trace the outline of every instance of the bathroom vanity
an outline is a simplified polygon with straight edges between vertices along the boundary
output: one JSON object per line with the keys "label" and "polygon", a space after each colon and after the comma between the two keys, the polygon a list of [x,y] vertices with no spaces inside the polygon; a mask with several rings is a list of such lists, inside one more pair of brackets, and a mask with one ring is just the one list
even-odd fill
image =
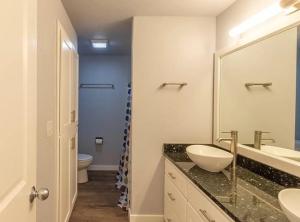
{"label": "bathroom vanity", "polygon": [[[278,200],[278,193],[285,188],[284,184],[287,186],[294,186],[300,182],[298,178],[283,172],[278,172],[274,169],[256,162],[241,156],[238,157],[237,176],[237,183],[233,184],[230,179],[230,172],[226,170],[219,173],[211,173],[200,168],[190,160],[185,151],[187,145],[166,144],[164,147],[165,165],[165,191],[164,195],[165,207],[165,221],[170,222],[228,222],[232,221],[247,222],[267,222],[271,221],[284,222],[288,222],[287,218],[280,208]],[[267,179],[268,175],[261,175],[257,173],[258,171],[267,172],[271,175],[277,174],[276,178],[281,181],[274,181]],[[233,195],[233,186],[236,186],[236,195]]]}
{"label": "bathroom vanity", "polygon": [[218,206],[211,201],[209,197],[194,184],[189,179],[189,178],[182,174],[170,160],[166,159],[165,162],[165,192],[164,196],[165,210],[165,221],[170,222],[181,222],[185,221],[190,222],[203,222],[210,221],[208,222],[218,221],[227,222],[234,221],[223,212]]}

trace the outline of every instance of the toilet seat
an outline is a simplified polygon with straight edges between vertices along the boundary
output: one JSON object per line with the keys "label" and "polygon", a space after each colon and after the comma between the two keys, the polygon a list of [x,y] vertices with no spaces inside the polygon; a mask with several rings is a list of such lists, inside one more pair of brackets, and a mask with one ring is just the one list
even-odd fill
{"label": "toilet seat", "polygon": [[90,155],[86,154],[78,154],[78,161],[89,161],[93,159],[94,158]]}

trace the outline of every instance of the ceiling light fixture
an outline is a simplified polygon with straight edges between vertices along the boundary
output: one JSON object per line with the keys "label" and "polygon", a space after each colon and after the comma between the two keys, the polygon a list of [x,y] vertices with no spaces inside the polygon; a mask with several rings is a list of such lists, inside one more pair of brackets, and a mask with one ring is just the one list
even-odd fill
{"label": "ceiling light fixture", "polygon": [[108,40],[102,39],[103,40],[97,39],[98,40],[94,39],[96,40],[91,40],[92,47],[98,49],[103,49],[107,48],[108,44]]}

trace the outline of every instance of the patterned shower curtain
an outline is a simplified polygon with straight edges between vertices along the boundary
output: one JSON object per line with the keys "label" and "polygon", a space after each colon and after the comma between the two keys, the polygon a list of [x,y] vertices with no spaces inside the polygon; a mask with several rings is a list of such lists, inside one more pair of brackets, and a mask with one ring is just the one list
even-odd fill
{"label": "patterned shower curtain", "polygon": [[117,175],[117,179],[116,186],[121,192],[121,194],[118,202],[118,206],[125,210],[128,210],[129,205],[128,194],[128,170],[129,154],[130,138],[130,134],[131,112],[131,83],[129,83],[128,86],[128,91],[126,109],[125,125],[124,134],[124,138],[121,158],[119,164],[119,169]]}

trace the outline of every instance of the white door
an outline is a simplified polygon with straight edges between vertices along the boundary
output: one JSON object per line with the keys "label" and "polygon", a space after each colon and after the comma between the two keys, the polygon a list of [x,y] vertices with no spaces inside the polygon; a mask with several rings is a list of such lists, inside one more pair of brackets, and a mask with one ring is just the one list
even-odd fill
{"label": "white door", "polygon": [[74,205],[76,200],[77,194],[77,162],[78,156],[77,158],[78,152],[78,99],[78,67],[79,59],[78,54],[74,51],[72,51],[72,58],[71,62],[72,67],[71,84],[71,95],[70,93],[71,99],[71,123],[72,131],[73,133],[75,129],[75,134],[72,134],[74,144],[71,145],[74,147],[71,147],[70,154],[71,159],[70,164],[70,197],[71,209]]}
{"label": "white door", "polygon": [[37,117],[37,97],[36,92],[37,88],[36,73],[36,39],[37,35],[36,24],[36,0],[10,0],[6,1],[1,1],[0,14],[0,25],[1,29],[0,42],[0,80],[1,84],[0,91],[0,174],[0,222],[36,222],[36,198],[30,203],[29,196],[33,185],[34,187],[36,180],[36,153],[37,149],[36,145]]}
{"label": "white door", "polygon": [[59,182],[59,208],[60,222],[66,222],[70,216],[75,194],[77,189],[76,185],[77,161],[77,145],[76,138],[77,126],[76,119],[77,113],[76,104],[76,93],[77,89],[76,84],[77,79],[76,74],[77,69],[73,62],[77,61],[74,48],[66,33],[60,25],[59,31],[60,37],[59,52],[60,50],[59,61],[59,127]]}

